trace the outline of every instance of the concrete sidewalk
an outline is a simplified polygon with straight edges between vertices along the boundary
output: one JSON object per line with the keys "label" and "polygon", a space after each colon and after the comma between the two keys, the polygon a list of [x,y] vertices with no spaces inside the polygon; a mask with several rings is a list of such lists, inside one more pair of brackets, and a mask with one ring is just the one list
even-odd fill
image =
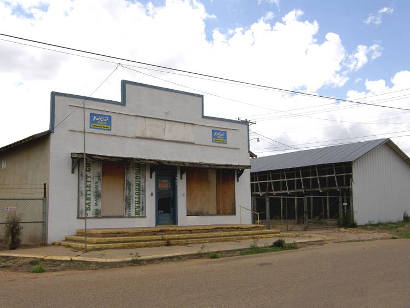
{"label": "concrete sidewalk", "polygon": [[[243,240],[241,241],[217,242],[202,244],[193,244],[185,246],[168,246],[126,249],[112,249],[92,251],[87,252],[75,250],[61,246],[50,246],[34,248],[24,248],[11,251],[7,250],[0,251],[0,256],[10,257],[33,258],[49,260],[94,262],[101,263],[108,263],[129,262],[135,260],[148,261],[152,261],[176,257],[186,257],[215,252],[223,252],[236,251],[248,248],[256,242],[253,240]],[[385,239],[391,238],[391,234],[387,233],[367,231],[358,229],[353,229],[335,228],[337,229],[303,231],[282,233],[276,237],[261,239],[257,240],[256,244],[261,247],[270,245],[276,240],[280,238],[284,239],[288,243],[296,243],[300,246],[330,242],[339,242],[362,241]]]}
{"label": "concrete sidewalk", "polygon": [[201,244],[194,244],[186,246],[169,246],[125,249],[109,249],[105,250],[84,252],[85,251],[76,251],[72,249],[60,246],[49,246],[34,248],[24,248],[11,251],[0,251],[0,256],[28,258],[35,258],[48,260],[71,261],[79,261],[104,263],[129,262],[136,259],[144,261],[148,261],[164,259],[172,257],[184,257],[196,255],[200,253],[224,252],[245,249],[256,243],[260,247],[271,245],[276,239],[283,238],[288,243],[295,243],[303,245],[323,243],[326,238],[322,236],[309,235],[304,236],[285,234],[274,238],[260,239],[256,241],[252,240],[225,242],[220,242]]}

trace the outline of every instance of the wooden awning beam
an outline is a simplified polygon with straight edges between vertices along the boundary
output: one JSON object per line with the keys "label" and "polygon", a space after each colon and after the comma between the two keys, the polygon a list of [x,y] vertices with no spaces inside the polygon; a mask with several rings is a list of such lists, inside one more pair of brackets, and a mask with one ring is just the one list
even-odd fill
{"label": "wooden awning beam", "polygon": [[[211,168],[220,169],[228,169],[237,170],[250,169],[250,165],[239,165],[223,164],[219,164],[200,162],[192,162],[174,161],[162,160],[148,159],[133,157],[121,157],[111,156],[92,154],[87,153],[87,158],[90,159],[97,160],[120,161],[124,161],[133,160],[137,162],[142,163],[156,165],[165,165],[174,166],[193,167]],[[82,158],[84,153],[71,153],[71,157],[75,159]]]}

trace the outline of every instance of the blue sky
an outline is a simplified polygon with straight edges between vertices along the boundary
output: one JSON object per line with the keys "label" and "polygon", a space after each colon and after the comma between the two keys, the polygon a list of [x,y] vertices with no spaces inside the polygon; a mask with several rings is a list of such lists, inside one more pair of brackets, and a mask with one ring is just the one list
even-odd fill
{"label": "blue sky", "polygon": [[[334,88],[325,87],[319,90],[319,94],[341,97],[345,97],[347,89],[364,90],[364,79],[382,79],[389,80],[397,71],[410,68],[408,57],[410,53],[410,45],[406,29],[410,31],[410,1],[360,0],[285,0],[279,1],[277,5],[274,1],[264,0],[259,1],[253,0],[204,0],[203,3],[208,13],[217,17],[206,20],[206,28],[207,38],[211,39],[213,30],[217,28],[226,33],[231,29],[239,27],[248,27],[271,10],[274,14],[273,23],[280,19],[290,11],[296,9],[302,10],[306,19],[310,21],[318,21],[320,26],[317,38],[322,41],[327,32],[337,33],[341,36],[343,44],[347,50],[352,52],[358,44],[371,44],[376,43],[381,45],[383,49],[383,56],[370,63],[357,72],[353,73],[344,87]],[[389,15],[382,15],[382,24],[368,24],[364,23],[370,14],[375,14],[383,7],[393,8],[393,13]],[[165,4],[163,0],[151,1],[158,5]],[[361,78],[362,82],[356,80]]]}
{"label": "blue sky", "polygon": [[[410,28],[410,1],[360,0],[283,0],[279,2],[279,6],[269,1],[261,1],[260,5],[256,1],[248,0],[244,1],[236,0],[217,1],[207,0],[203,2],[208,12],[218,17],[207,21],[207,32],[209,36],[214,28],[219,28],[223,31],[238,27],[248,27],[256,20],[268,12],[273,10],[275,17],[272,22],[276,21],[293,9],[301,9],[304,13],[304,18],[311,21],[319,21],[319,32],[317,38],[322,41],[326,33],[334,32],[339,34],[346,49],[353,51],[358,44],[368,44],[379,43],[383,48],[383,55],[353,74],[343,88],[323,88],[318,91],[322,94],[340,97],[344,97],[347,89],[356,89],[361,91],[364,89],[363,82],[355,82],[359,77],[363,80],[370,79],[374,80],[381,79],[389,80],[397,71],[410,68],[409,56],[410,52],[409,32]],[[394,10],[393,14],[382,16],[382,24],[368,24],[364,23],[369,14],[373,14],[383,7],[388,7]]]}

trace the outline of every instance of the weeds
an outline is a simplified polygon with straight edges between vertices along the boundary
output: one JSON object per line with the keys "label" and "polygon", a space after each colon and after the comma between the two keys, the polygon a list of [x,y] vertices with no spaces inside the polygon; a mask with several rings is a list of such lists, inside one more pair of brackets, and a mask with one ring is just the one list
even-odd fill
{"label": "weeds", "polygon": [[206,245],[204,244],[203,243],[200,247],[198,254],[201,256],[203,256],[206,248]]}
{"label": "weeds", "polygon": [[360,228],[368,230],[382,231],[387,232],[392,234],[392,238],[410,238],[410,222],[406,221],[405,220],[405,214],[403,214],[403,221],[395,222],[374,223],[365,225]]}
{"label": "weeds", "polygon": [[216,259],[221,257],[220,253],[216,252],[213,252],[208,255],[210,259]]}
{"label": "weeds", "polygon": [[13,250],[18,248],[21,242],[20,236],[21,234],[22,229],[23,229],[20,224],[20,218],[15,214],[9,214],[6,219],[5,228],[4,240],[9,250]]}
{"label": "weeds", "polygon": [[141,260],[139,259],[140,257],[139,253],[137,252],[129,254],[131,255],[131,263],[136,264],[140,263]]}
{"label": "weeds", "polygon": [[357,227],[357,223],[355,222],[353,218],[353,214],[351,210],[349,209],[347,209],[342,215],[342,216],[338,218],[338,226],[340,227],[344,227],[353,228]]}
{"label": "weeds", "polygon": [[286,243],[283,239],[279,239],[274,242],[273,242],[271,246],[261,247],[257,247],[259,246],[252,245],[247,249],[241,250],[239,254],[242,255],[247,255],[263,253],[270,252],[285,250],[296,249],[298,248],[296,243]]}
{"label": "weeds", "polygon": [[250,248],[257,248],[258,246],[258,239],[254,239],[250,246]]}
{"label": "weeds", "polygon": [[38,265],[35,265],[31,272],[34,273],[41,273],[45,272],[45,268],[40,264],[36,264]]}

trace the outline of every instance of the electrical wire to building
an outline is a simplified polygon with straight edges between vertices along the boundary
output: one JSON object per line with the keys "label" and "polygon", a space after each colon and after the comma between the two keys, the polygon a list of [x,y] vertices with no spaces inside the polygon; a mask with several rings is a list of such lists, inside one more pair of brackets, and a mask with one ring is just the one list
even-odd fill
{"label": "electrical wire to building", "polygon": [[[113,70],[105,77],[103,81],[99,83],[97,87],[88,95],[88,97],[92,97],[108,80],[112,75],[116,72],[120,65],[118,63]],[[71,116],[74,112],[74,110],[69,113],[60,121],[54,126],[54,130],[55,129]],[[82,102],[88,99],[86,98],[80,103],[84,103]]]}

